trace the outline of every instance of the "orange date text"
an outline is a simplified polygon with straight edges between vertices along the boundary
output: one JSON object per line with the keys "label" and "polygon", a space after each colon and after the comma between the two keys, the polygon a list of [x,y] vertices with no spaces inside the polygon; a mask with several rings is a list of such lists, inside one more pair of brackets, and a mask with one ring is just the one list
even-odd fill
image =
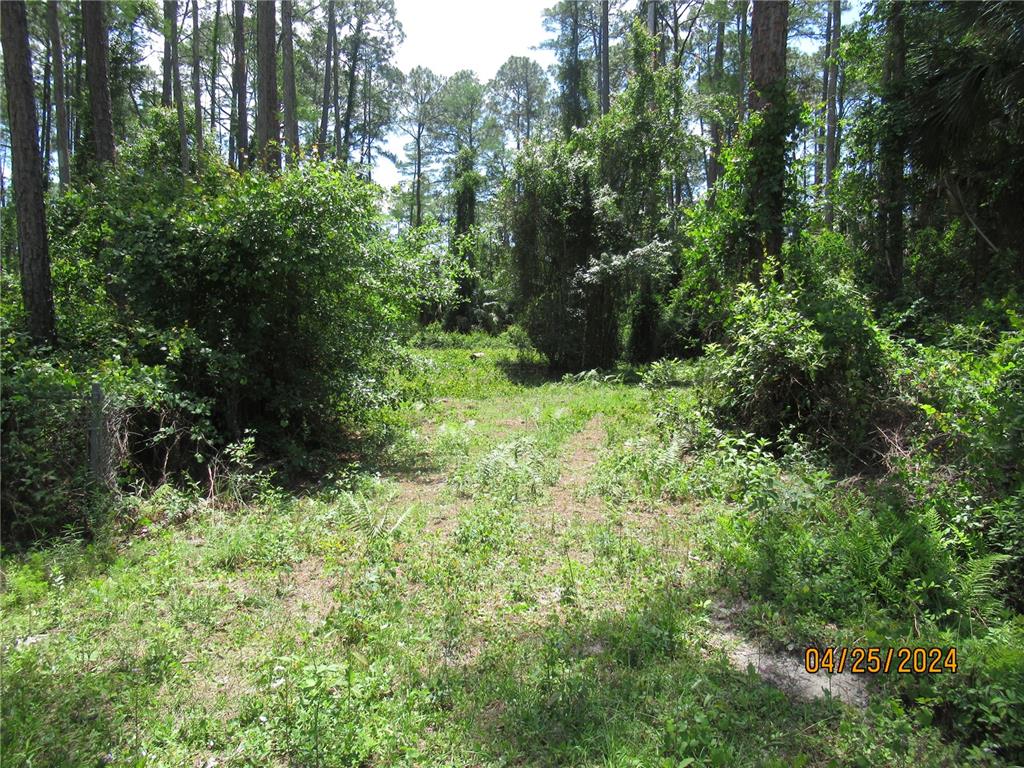
{"label": "orange date text", "polygon": [[832,674],[874,674],[878,673],[917,674],[955,673],[957,669],[957,649],[953,647],[945,648],[933,647],[921,648],[899,647],[892,648],[848,646],[822,648],[808,647],[804,654],[804,665],[806,673],[813,674],[822,671]]}

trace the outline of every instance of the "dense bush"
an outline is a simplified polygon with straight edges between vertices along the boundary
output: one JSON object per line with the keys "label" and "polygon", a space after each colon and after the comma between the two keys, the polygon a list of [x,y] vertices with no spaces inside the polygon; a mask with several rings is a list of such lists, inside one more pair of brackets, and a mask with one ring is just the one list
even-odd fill
{"label": "dense bush", "polygon": [[556,143],[541,147],[530,147],[517,158],[511,188],[516,187],[515,205],[512,213],[519,267],[522,314],[521,321],[537,349],[547,356],[553,368],[560,370],[577,370],[612,366],[619,353],[618,322],[611,286],[607,280],[586,280],[586,272],[592,258],[599,254],[601,244],[598,237],[594,166],[586,160],[576,157],[570,147]]}
{"label": "dense bush", "polygon": [[736,479],[746,512],[720,516],[714,544],[739,589],[756,602],[766,630],[787,641],[835,643],[828,627],[837,625],[869,640],[865,644],[896,643],[892,638],[903,637],[905,645],[957,647],[961,666],[956,675],[929,675],[889,680],[896,690],[964,743],[977,746],[977,756],[994,753],[1013,763],[1021,754],[1024,721],[1019,714],[1024,697],[1024,677],[1021,672],[1024,644],[1019,625],[1000,601],[1004,555],[982,549],[967,554],[960,549],[959,533],[926,504],[907,503],[897,484],[868,489],[868,493],[837,485],[825,474],[798,459],[777,464],[770,456],[727,442],[715,452],[728,476]]}
{"label": "dense bush", "polygon": [[[85,375],[75,373],[58,361],[26,358],[4,365],[3,467],[2,496],[4,510],[3,533],[6,541],[26,541],[53,536],[65,529],[94,531],[103,521],[103,492],[141,480],[162,478],[169,469],[180,469],[182,449],[205,450],[212,448],[205,405],[177,391],[165,368],[138,365],[124,366],[114,361]],[[97,475],[91,470],[90,431],[99,430],[107,447],[96,466]],[[90,399],[91,384],[100,383],[102,397],[98,404]]]}
{"label": "dense bush", "polygon": [[[5,343],[4,490],[5,532],[47,529],[82,517],[67,506],[69,495],[83,495],[83,406],[91,382],[100,380],[121,420],[127,459],[152,480],[169,471],[202,471],[214,453],[253,429],[260,454],[301,470],[322,451],[340,452],[374,425],[375,415],[391,400],[386,383],[402,333],[411,329],[424,300],[441,301],[454,293],[452,278],[416,237],[389,241],[378,213],[378,189],[348,172],[320,162],[291,167],[277,177],[258,172],[237,175],[212,154],[205,157],[200,178],[184,180],[174,167],[176,132],[167,112],[152,113],[152,125],[100,182],[73,190],[58,201],[53,212],[51,237],[60,339],[57,350],[33,352],[15,338],[20,316],[16,291],[5,291]],[[62,457],[57,464],[45,460],[49,454]]]}
{"label": "dense bush", "polygon": [[702,466],[719,478],[719,490],[742,505],[735,514],[721,515],[716,546],[729,572],[746,594],[772,603],[785,614],[845,624],[864,619],[905,624],[915,621],[956,623],[962,612],[970,612],[969,600],[960,600],[959,575],[946,535],[935,517],[904,507],[897,498],[881,494],[876,496],[836,487],[830,477],[797,451],[778,460],[752,440],[726,436],[708,453]]}
{"label": "dense bush", "polygon": [[937,347],[904,340],[899,375],[905,396],[915,400],[928,419],[925,430],[932,441],[949,461],[956,461],[962,470],[983,477],[997,489],[1017,488],[1024,477],[1024,322],[1012,311],[1009,320],[1014,329],[998,334],[994,342],[968,328],[954,326],[948,329],[946,345]]}
{"label": "dense bush", "polygon": [[566,139],[527,147],[517,156],[504,190],[518,278],[519,320],[537,349],[546,355],[554,368],[563,372],[611,367],[624,349],[633,362],[648,362],[662,353],[662,298],[674,272],[671,262],[678,211],[658,190],[678,170],[679,156],[695,149],[695,142],[681,126],[679,82],[666,70],[652,67],[655,44],[638,22],[628,37],[635,75],[608,114]]}
{"label": "dense bush", "polygon": [[[867,305],[849,283],[840,278],[824,278],[791,290],[767,275],[760,289],[746,283],[739,286],[725,318],[725,346],[710,345],[707,398],[720,415],[737,427],[774,439],[789,427],[852,454],[864,444],[872,415],[888,388],[889,342],[873,322]],[[775,270],[770,264],[765,273]]]}
{"label": "dense bush", "polygon": [[742,601],[746,627],[792,650],[807,644],[958,647],[957,674],[885,676],[877,680],[884,690],[900,696],[922,723],[938,725],[965,747],[965,756],[980,764],[1018,764],[1024,739],[1024,721],[1019,714],[1024,696],[1024,637],[1019,616],[1006,598],[1019,589],[1019,577],[1010,572],[1012,539],[1000,541],[993,535],[996,518],[1003,524],[1000,535],[1020,526],[1019,493],[1005,496],[957,473],[955,464],[939,464],[924,441],[888,474],[872,478],[835,476],[825,456],[794,439],[780,455],[766,439],[722,430],[695,408],[691,391],[676,386],[706,376],[707,361],[654,365],[645,377],[660,440],[643,437],[627,442],[606,459],[601,488],[619,504],[660,497],[677,505],[692,501],[706,527],[701,537],[713,561],[722,602]]}
{"label": "dense bush", "polygon": [[1024,678],[1020,664],[1024,649],[1019,617],[1013,620],[1000,599],[1004,555],[982,549],[969,553],[962,552],[959,530],[943,521],[932,506],[907,501],[897,484],[862,490],[840,486],[798,454],[780,462],[748,443],[727,439],[713,451],[711,463],[743,507],[719,518],[713,544],[733,585],[755,602],[765,630],[785,641],[835,643],[838,637],[828,628],[838,626],[867,639],[863,644],[898,644],[893,637],[907,645],[957,647],[960,666],[956,675],[899,676],[889,681],[904,698],[926,708],[921,718],[933,719],[965,744],[976,746],[975,757],[995,753],[1013,764],[1021,755],[1024,721],[1019,714],[1024,697]]}
{"label": "dense bush", "polygon": [[737,423],[760,435],[775,436],[784,425],[807,425],[814,407],[813,395],[817,377],[824,366],[826,353],[821,333],[798,310],[798,300],[795,294],[785,291],[779,284],[770,284],[760,291],[750,284],[743,284],[738,289],[726,327],[730,342],[727,348],[711,345],[708,352],[716,362],[714,403],[719,410]]}
{"label": "dense bush", "polygon": [[[833,326],[814,312],[815,298],[770,283],[763,289],[743,288],[729,320],[733,351],[720,349],[698,361],[660,363],[645,373],[660,440],[636,440],[612,460],[617,472],[608,482],[617,497],[634,493],[700,501],[709,525],[704,541],[718,563],[719,584],[749,605],[745,620],[776,641],[791,647],[809,643],[958,647],[960,667],[955,675],[892,676],[881,683],[912,706],[921,722],[938,725],[965,746],[965,756],[978,763],[1019,762],[1024,739],[1022,659],[1024,655],[1020,618],[1022,504],[1019,457],[1019,333],[1013,330],[996,336],[948,328],[946,338],[959,341],[956,349],[893,341],[861,322],[837,323],[854,339],[862,332],[878,336],[878,348],[895,375],[884,393],[900,405],[900,419],[882,423],[881,461],[871,476],[837,476],[834,466],[808,439],[771,440],[724,429],[721,412],[696,409],[688,383],[702,384],[738,409],[743,405],[722,392],[727,383],[756,395],[758,384],[771,384],[771,392],[808,394],[827,367],[827,338]],[[761,377],[749,359],[759,349],[761,363],[789,376]],[[862,312],[832,312],[840,317],[870,318]],[[783,334],[795,348],[778,345]],[[737,319],[755,308],[754,319]],[[791,383],[808,381],[809,390]],[[742,364],[746,383],[735,369]]]}
{"label": "dense bush", "polygon": [[0,444],[3,520],[2,536],[5,540],[30,538],[57,533],[64,523],[83,524],[87,506],[86,406],[81,397],[82,387],[72,372],[48,361],[23,357],[15,347],[16,337],[9,329],[5,329],[2,375],[3,381],[2,440]]}
{"label": "dense bush", "polygon": [[60,219],[67,224],[57,238],[105,273],[119,320],[178,334],[176,348],[146,349],[135,332],[126,340],[143,358],[168,365],[188,391],[211,399],[217,431],[235,440],[245,428],[257,428],[264,450],[278,441],[303,442],[321,434],[340,411],[357,418],[379,404],[380,386],[402,300],[395,262],[379,230],[373,189],[352,176],[319,164],[294,168],[277,177],[212,170],[195,187],[171,188],[170,198],[159,198],[160,170],[122,164],[105,183],[70,200]]}
{"label": "dense bush", "polygon": [[943,348],[902,341],[897,372],[902,397],[914,403],[920,414],[911,432],[903,438],[905,457],[895,463],[903,484],[917,503],[933,508],[944,524],[955,530],[962,553],[999,552],[1007,557],[1001,569],[1007,596],[1016,607],[1024,606],[1024,379],[1024,337],[1017,314],[1011,311],[1008,322],[1014,329],[997,335],[993,342],[983,330],[952,326],[947,332],[948,343]]}
{"label": "dense bush", "polygon": [[[103,493],[116,485],[124,486],[148,476],[154,479],[182,466],[181,456],[200,450],[208,453],[213,435],[208,419],[209,404],[179,387],[166,366],[141,364],[118,338],[111,338],[109,357],[100,359],[84,340],[89,334],[74,336],[75,311],[68,312],[68,304],[78,303],[77,298],[59,303],[77,344],[53,350],[31,350],[19,323],[20,308],[5,301],[3,308],[2,398],[3,409],[0,457],[3,467],[0,497],[3,507],[2,534],[6,543],[48,538],[66,529],[94,531],[103,518]],[[90,469],[90,432],[98,429],[107,447],[96,476]],[[81,302],[83,309],[94,318],[109,315],[106,308]],[[92,385],[99,384],[101,397],[97,403],[92,400]],[[4,290],[5,297],[17,296],[17,292]],[[63,278],[71,271],[61,263]],[[106,326],[102,319],[93,331]]]}

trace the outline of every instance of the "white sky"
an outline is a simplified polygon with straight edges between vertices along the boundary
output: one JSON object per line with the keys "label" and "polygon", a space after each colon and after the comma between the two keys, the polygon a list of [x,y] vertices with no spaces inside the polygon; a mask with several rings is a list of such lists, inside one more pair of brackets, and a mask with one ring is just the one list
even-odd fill
{"label": "white sky", "polygon": [[[424,66],[442,75],[449,76],[462,69],[474,70],[482,83],[490,80],[501,65],[512,55],[529,56],[546,68],[555,61],[551,50],[532,50],[548,36],[543,28],[542,15],[544,9],[554,4],[554,0],[396,0],[397,19],[402,23],[406,38],[397,51],[397,66],[405,72],[416,66]],[[397,183],[399,176],[391,162],[379,157],[374,170],[374,181],[386,187]],[[404,138],[393,133],[386,143],[387,149],[401,156]]]}
{"label": "white sky", "polygon": [[554,4],[554,0],[396,0],[397,17],[403,26],[407,38],[397,51],[397,64],[404,72],[418,65],[427,67],[442,75],[449,76],[461,69],[473,69],[482,80],[489,80],[509,56],[522,55],[537,59],[544,67],[554,61],[551,50],[534,50],[547,36],[543,28],[542,17],[543,9]]}

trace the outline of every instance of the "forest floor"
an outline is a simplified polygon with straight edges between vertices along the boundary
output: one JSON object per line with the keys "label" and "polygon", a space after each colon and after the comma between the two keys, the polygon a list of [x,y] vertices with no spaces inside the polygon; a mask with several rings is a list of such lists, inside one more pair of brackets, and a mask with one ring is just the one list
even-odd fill
{"label": "forest floor", "polygon": [[504,347],[490,346],[474,357],[472,348],[413,350],[431,390],[405,413],[406,438],[385,470],[357,475],[352,490],[290,495],[265,487],[256,502],[206,501],[165,489],[138,508],[139,527],[109,558],[72,541],[5,567],[3,654],[4,765],[331,766],[430,766],[947,765],[947,749],[918,734],[893,700],[869,700],[861,684],[805,676],[799,656],[763,651],[728,621],[733,606],[713,588],[714,565],[706,550],[710,510],[651,498],[623,500],[612,485],[617,449],[649,430],[653,415],[644,389],[612,377],[550,382]]}

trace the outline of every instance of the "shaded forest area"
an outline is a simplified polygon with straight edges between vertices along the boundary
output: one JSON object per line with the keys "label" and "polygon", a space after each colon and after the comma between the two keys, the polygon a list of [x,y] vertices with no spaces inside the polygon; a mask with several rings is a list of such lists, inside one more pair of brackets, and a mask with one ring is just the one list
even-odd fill
{"label": "shaded forest area", "polygon": [[[395,64],[405,34],[393,0],[0,2],[4,76],[0,189],[3,607],[21,623],[70,579],[99,575],[138,539],[183,524],[177,512],[223,499],[235,511],[323,492],[356,494],[368,476],[405,466],[425,414],[441,418],[447,403],[535,393],[538,401],[594,402],[574,415],[577,431],[598,411],[611,423],[596,488],[608,509],[706,508],[711,516],[692,531],[707,605],[722,600],[741,607],[743,629],[778,648],[844,645],[958,648],[955,674],[893,676],[879,685],[887,708],[865,728],[876,753],[808,752],[810,764],[1017,765],[1024,755],[1024,3],[805,0],[561,0],[543,14],[554,66],[512,55],[488,82],[469,69],[448,76]],[[36,764],[18,739],[36,726],[10,672],[46,686],[41,651],[5,634],[3,764]],[[767,763],[705,733],[707,722],[656,751],[663,765]],[[486,393],[431,382],[458,351],[504,349]],[[556,484],[539,469],[569,438],[555,440],[495,458],[500,483]],[[261,755],[303,764],[362,765],[370,757],[353,748],[325,759],[318,740],[312,753],[274,745]],[[446,433],[422,450],[453,471],[450,486],[468,482]],[[522,757],[537,764],[594,764],[610,754],[555,752]],[[514,488],[493,505],[494,521],[531,507]],[[374,182],[382,162],[394,162],[402,181],[388,189]],[[393,547],[403,519],[367,529]],[[76,764],[51,744],[49,764]],[[658,611],[692,610],[668,599]],[[795,765],[797,751],[771,757]]]}

